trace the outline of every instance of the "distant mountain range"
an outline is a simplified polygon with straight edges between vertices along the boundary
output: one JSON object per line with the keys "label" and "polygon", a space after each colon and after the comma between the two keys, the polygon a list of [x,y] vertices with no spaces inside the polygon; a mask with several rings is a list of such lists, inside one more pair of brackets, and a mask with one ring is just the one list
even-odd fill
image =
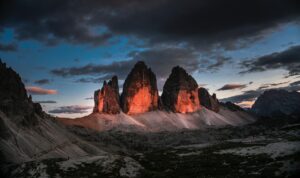
{"label": "distant mountain range", "polygon": [[295,91],[291,92],[284,90],[280,90],[272,89],[266,91],[257,98],[251,109],[253,112],[260,116],[267,117],[279,117],[283,116],[292,117],[300,117],[300,93]]}

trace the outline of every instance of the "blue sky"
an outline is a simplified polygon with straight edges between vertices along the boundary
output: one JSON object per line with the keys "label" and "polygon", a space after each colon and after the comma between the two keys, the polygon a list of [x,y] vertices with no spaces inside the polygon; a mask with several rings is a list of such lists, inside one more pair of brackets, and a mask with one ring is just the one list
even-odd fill
{"label": "blue sky", "polygon": [[[57,90],[57,94],[45,95],[37,95],[33,94],[33,101],[56,101],[56,103],[47,104],[47,103],[42,104],[43,108],[48,111],[64,106],[78,105],[79,106],[93,106],[93,99],[87,99],[93,96],[93,92],[101,87],[103,81],[96,83],[91,82],[83,83],[75,82],[82,77],[98,77],[103,74],[91,74],[77,75],[66,77],[55,75],[50,71],[57,69],[77,67],[79,68],[89,64],[94,65],[110,65],[115,62],[134,60],[129,54],[133,52],[140,53],[158,48],[161,49],[173,47],[180,48],[190,48],[198,54],[195,59],[199,65],[199,70],[193,70],[189,71],[199,84],[205,84],[204,87],[209,89],[209,93],[216,93],[220,99],[242,94],[248,90],[255,90],[264,84],[277,83],[285,83],[273,87],[284,87],[295,81],[299,80],[298,74],[287,77],[289,70],[283,66],[260,72],[249,72],[242,74],[238,73],[244,70],[241,66],[242,61],[250,61],[275,52],[282,52],[300,44],[300,24],[296,21],[288,21],[275,26],[267,27],[260,31],[257,39],[247,41],[245,46],[229,49],[221,45],[219,49],[214,46],[208,47],[201,45],[194,45],[195,41],[189,41],[178,39],[177,43],[169,42],[169,36],[158,35],[152,38],[152,34],[136,32],[134,28],[125,32],[120,32],[107,25],[107,31],[112,31],[112,37],[104,43],[98,44],[71,42],[63,37],[56,37],[62,40],[52,46],[34,36],[22,39],[18,38],[19,29],[18,22],[12,25],[8,23],[1,30],[0,35],[0,45],[7,46],[12,43],[18,47],[14,50],[0,50],[0,58],[20,74],[26,86],[33,86],[45,89],[50,89]],[[227,90],[217,90],[227,84],[233,84],[246,85],[243,87]],[[91,109],[86,113],[77,113],[69,114],[63,113],[57,115],[61,116],[74,117],[88,114]],[[208,67],[213,64],[221,58],[228,58],[228,60],[212,69]],[[243,37],[231,38],[225,42],[235,42],[237,45],[239,40],[244,40],[248,37]],[[50,81],[44,85],[38,84],[34,81],[45,79]],[[103,33],[102,29],[91,27],[95,33]],[[148,40],[162,40],[158,43],[148,44]],[[155,72],[157,67],[150,63],[149,65]],[[173,66],[180,65],[185,62],[177,63],[174,60]],[[44,35],[55,35],[55,32],[48,32]],[[185,42],[189,44],[188,47],[182,46]],[[210,43],[216,45],[218,40]],[[172,71],[168,68],[164,69],[170,72]],[[161,81],[160,90],[164,81]],[[158,60],[151,58],[146,60]],[[183,60],[189,61],[189,57]],[[199,41],[202,39],[200,34]],[[209,37],[206,41],[210,42]],[[224,40],[220,39],[221,44]]]}

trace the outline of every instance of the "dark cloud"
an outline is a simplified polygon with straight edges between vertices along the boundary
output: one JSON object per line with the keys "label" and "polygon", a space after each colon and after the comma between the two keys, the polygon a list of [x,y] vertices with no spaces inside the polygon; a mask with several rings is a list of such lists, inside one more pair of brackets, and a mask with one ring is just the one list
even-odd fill
{"label": "dark cloud", "polygon": [[269,83],[261,85],[259,88],[259,89],[263,89],[267,88],[281,85],[289,83],[289,81],[285,81],[287,82],[272,83]]}
{"label": "dark cloud", "polygon": [[86,98],[84,99],[86,100],[94,100],[94,97],[88,97]]}
{"label": "dark cloud", "polygon": [[[53,45],[63,41],[76,44],[81,43],[88,43],[94,45],[105,43],[113,35],[109,32],[93,32],[97,26],[89,25],[86,19],[93,14],[88,11],[87,7],[83,6],[88,4],[83,1],[77,1],[79,0],[71,1],[45,0],[44,2],[26,1],[16,0],[18,1],[7,1],[1,5],[1,21],[0,26],[3,27],[13,28],[16,39],[21,40],[34,39],[45,43],[49,45]],[[91,4],[92,9],[93,4]]]}
{"label": "dark cloud", "polygon": [[[265,91],[272,88],[264,89],[266,88],[259,88],[256,90],[252,90],[244,91],[242,94],[233,96],[231,97],[220,99],[220,101],[225,102],[229,101],[232,102],[236,103],[240,103],[244,101],[252,101],[254,100],[261,94]],[[299,91],[300,89],[300,84],[294,83],[295,82],[291,83],[288,86],[284,87],[275,88],[279,90],[280,89],[290,91]]]}
{"label": "dark cloud", "polygon": [[89,110],[93,108],[94,107],[88,106],[72,105],[70,106],[62,106],[52,110],[48,111],[49,113],[54,114],[81,114],[89,112]]}
{"label": "dark cloud", "polygon": [[102,78],[106,78],[104,77],[114,75],[118,72],[119,76],[124,78],[125,75],[129,72],[130,68],[131,67],[132,67],[134,63],[131,61],[123,61],[121,62],[114,62],[110,64],[106,65],[89,64],[81,67],[74,67],[55,69],[51,70],[51,73],[58,76],[64,77],[68,77],[86,75],[97,75],[97,76],[101,75]]}
{"label": "dark cloud", "polygon": [[246,68],[246,70],[241,72],[242,73],[260,72],[269,70],[274,69],[284,69],[288,71],[290,76],[296,75],[300,75],[300,45],[298,46],[293,46],[286,50],[281,52],[277,52],[259,57],[259,58],[252,60],[245,61],[241,63],[242,67]]}
{"label": "dark cloud", "polygon": [[296,86],[300,85],[300,80],[298,81],[297,81],[290,83],[290,86]]}
{"label": "dark cloud", "polygon": [[94,83],[98,84],[104,81],[104,80],[108,80],[112,78],[112,76],[108,75],[104,75],[103,77],[99,77],[95,78],[91,77],[81,78],[75,80],[76,83]]}
{"label": "dark cloud", "polygon": [[215,71],[221,68],[222,67],[232,59],[228,57],[225,57],[221,56],[223,57],[218,57],[216,60],[216,62],[212,64],[207,66],[207,69],[210,70]]}
{"label": "dark cloud", "polygon": [[203,0],[199,1],[191,0],[154,0],[150,1],[140,0],[92,0],[88,1],[84,0],[61,0],[25,1],[18,0],[16,1],[7,1],[1,4],[0,11],[0,27],[8,27],[13,29],[15,34],[16,38],[20,40],[31,39],[42,41],[48,44],[54,44],[61,41],[66,41],[71,43],[102,44],[108,41],[115,35],[123,35],[134,36],[156,44],[167,43],[209,46],[212,44],[225,46],[231,48],[245,44],[245,41],[250,41],[263,37],[268,29],[273,29],[283,23],[298,20],[300,10],[298,0],[244,0],[246,1],[234,0],[221,1],[215,0]]}
{"label": "dark cloud", "polygon": [[198,57],[199,54],[188,48],[165,48],[161,49],[154,49],[142,51],[138,52],[139,51],[131,52],[128,56],[129,60],[124,61],[114,62],[110,64],[104,65],[89,64],[81,67],[72,67],[55,69],[51,70],[51,73],[57,76],[66,77],[70,77],[85,76],[78,79],[73,80],[76,82],[83,83],[101,83],[105,80],[111,79],[112,75],[117,75],[119,80],[120,87],[132,68],[138,61],[143,60],[146,64],[156,74],[158,86],[158,89],[161,90],[166,80],[170,74],[173,67],[178,65],[182,67],[191,74],[204,71],[211,70],[206,68],[209,63],[205,63],[201,61]]}
{"label": "dark cloud", "polygon": [[233,96],[231,97],[220,99],[220,101],[225,102],[229,101],[235,103],[239,103],[245,101],[251,101],[256,99],[263,91],[261,90],[250,90],[246,91],[242,94]]}
{"label": "dark cloud", "polygon": [[133,52],[129,54],[129,57],[131,57],[133,62],[135,63],[140,60],[144,61],[148,66],[150,66],[158,78],[166,79],[170,74],[173,67],[178,65],[182,67],[190,73],[199,72],[202,67],[201,64],[201,60],[199,60],[199,53],[196,52],[189,48],[167,48],[165,49],[156,49],[148,50],[140,52]]}
{"label": "dark cloud", "polygon": [[288,81],[284,82],[274,83],[267,84],[271,86],[276,86],[286,84],[290,82]]}
{"label": "dark cloud", "polygon": [[70,77],[85,76],[73,81],[83,83],[100,83],[111,78],[113,75],[117,75],[120,80],[125,80],[126,77],[135,64],[136,63],[141,60],[145,62],[152,70],[157,76],[158,88],[162,89],[163,85],[170,74],[173,67],[178,65],[184,68],[190,74],[210,71],[215,72],[221,68],[225,64],[226,64],[229,58],[222,57],[218,56],[222,59],[212,66],[211,62],[201,59],[200,54],[189,48],[181,48],[169,47],[171,48],[150,49],[142,51],[134,51],[129,53],[127,57],[129,58],[128,60],[115,62],[108,64],[104,65],[90,64],[84,66],[78,67],[70,67],[64,68],[54,69],[50,71],[54,75],[62,77]]}
{"label": "dark cloud", "polygon": [[34,83],[40,85],[49,84],[51,81],[48,79],[42,79],[34,81]]}
{"label": "dark cloud", "polygon": [[228,90],[241,89],[245,88],[247,85],[245,84],[225,84],[224,86],[218,89],[218,91]]}
{"label": "dark cloud", "polygon": [[63,77],[77,76],[86,75],[96,75],[101,77],[95,78],[89,78],[79,79],[78,82],[98,82],[98,80],[108,79],[112,77],[110,76],[117,75],[123,81],[137,61],[143,60],[156,74],[158,78],[166,78],[170,73],[172,68],[177,65],[181,66],[191,73],[194,72],[199,71],[199,66],[200,62],[198,59],[198,54],[193,51],[189,49],[177,48],[169,48],[165,49],[154,49],[138,52],[131,52],[128,56],[131,60],[116,62],[106,65],[102,65],[90,64],[80,67],[75,67],[55,69],[51,71],[52,74]]}
{"label": "dark cloud", "polygon": [[0,51],[9,52],[17,51],[18,48],[16,44],[1,44],[0,42]]}
{"label": "dark cloud", "polygon": [[103,78],[81,78],[76,80],[75,81],[75,82],[80,83],[101,83],[102,79]]}
{"label": "dark cloud", "polygon": [[45,104],[54,104],[58,102],[51,100],[46,100],[44,101],[35,101],[36,103]]}

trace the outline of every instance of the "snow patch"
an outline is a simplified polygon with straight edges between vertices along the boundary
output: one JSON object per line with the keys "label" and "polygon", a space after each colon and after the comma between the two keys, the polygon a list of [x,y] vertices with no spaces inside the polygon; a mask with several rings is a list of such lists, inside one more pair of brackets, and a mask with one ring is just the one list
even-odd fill
{"label": "snow patch", "polygon": [[175,149],[190,148],[198,148],[199,149],[208,147],[214,145],[211,143],[203,143],[199,144],[195,144],[187,145],[179,146],[175,147]]}
{"label": "snow patch", "polygon": [[186,153],[182,153],[176,154],[181,157],[189,156],[198,155],[202,153],[202,151],[194,151]]}
{"label": "snow patch", "polygon": [[251,137],[236,139],[227,140],[225,141],[232,142],[241,142],[247,144],[262,142],[265,142],[274,141],[274,139],[267,138],[264,136],[259,136],[255,137]]}
{"label": "snow patch", "polygon": [[293,154],[300,151],[300,142],[278,142],[276,143],[271,143],[265,146],[257,146],[241,148],[230,149],[222,150],[215,153],[222,154],[232,154],[244,156],[250,155],[267,154],[271,156],[271,158],[281,157]]}

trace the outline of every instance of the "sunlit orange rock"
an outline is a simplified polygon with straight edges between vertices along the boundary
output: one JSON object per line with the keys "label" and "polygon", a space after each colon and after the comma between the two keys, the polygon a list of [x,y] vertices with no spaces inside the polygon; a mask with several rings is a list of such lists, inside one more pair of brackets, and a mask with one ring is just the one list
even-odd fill
{"label": "sunlit orange rock", "polygon": [[158,109],[158,103],[159,97],[157,88],[156,77],[152,70],[146,66],[144,62],[139,61],[134,67],[131,71],[127,77],[123,86],[123,92],[121,96],[121,103],[123,111],[128,114],[137,114],[146,112]]}
{"label": "sunlit orange rock", "polygon": [[120,112],[119,93],[118,80],[116,76],[114,76],[107,84],[106,81],[104,81],[103,86],[100,90],[95,91],[94,95],[94,99],[95,103],[94,112],[97,112],[111,114],[116,114]]}
{"label": "sunlit orange rock", "polygon": [[197,83],[193,77],[186,73],[186,71],[182,68],[178,66],[172,69],[172,73],[171,74],[167,80],[163,88],[163,92],[161,98],[165,109],[168,110],[175,112],[181,113],[185,113],[194,112],[200,109],[200,103],[198,95],[198,87]]}

